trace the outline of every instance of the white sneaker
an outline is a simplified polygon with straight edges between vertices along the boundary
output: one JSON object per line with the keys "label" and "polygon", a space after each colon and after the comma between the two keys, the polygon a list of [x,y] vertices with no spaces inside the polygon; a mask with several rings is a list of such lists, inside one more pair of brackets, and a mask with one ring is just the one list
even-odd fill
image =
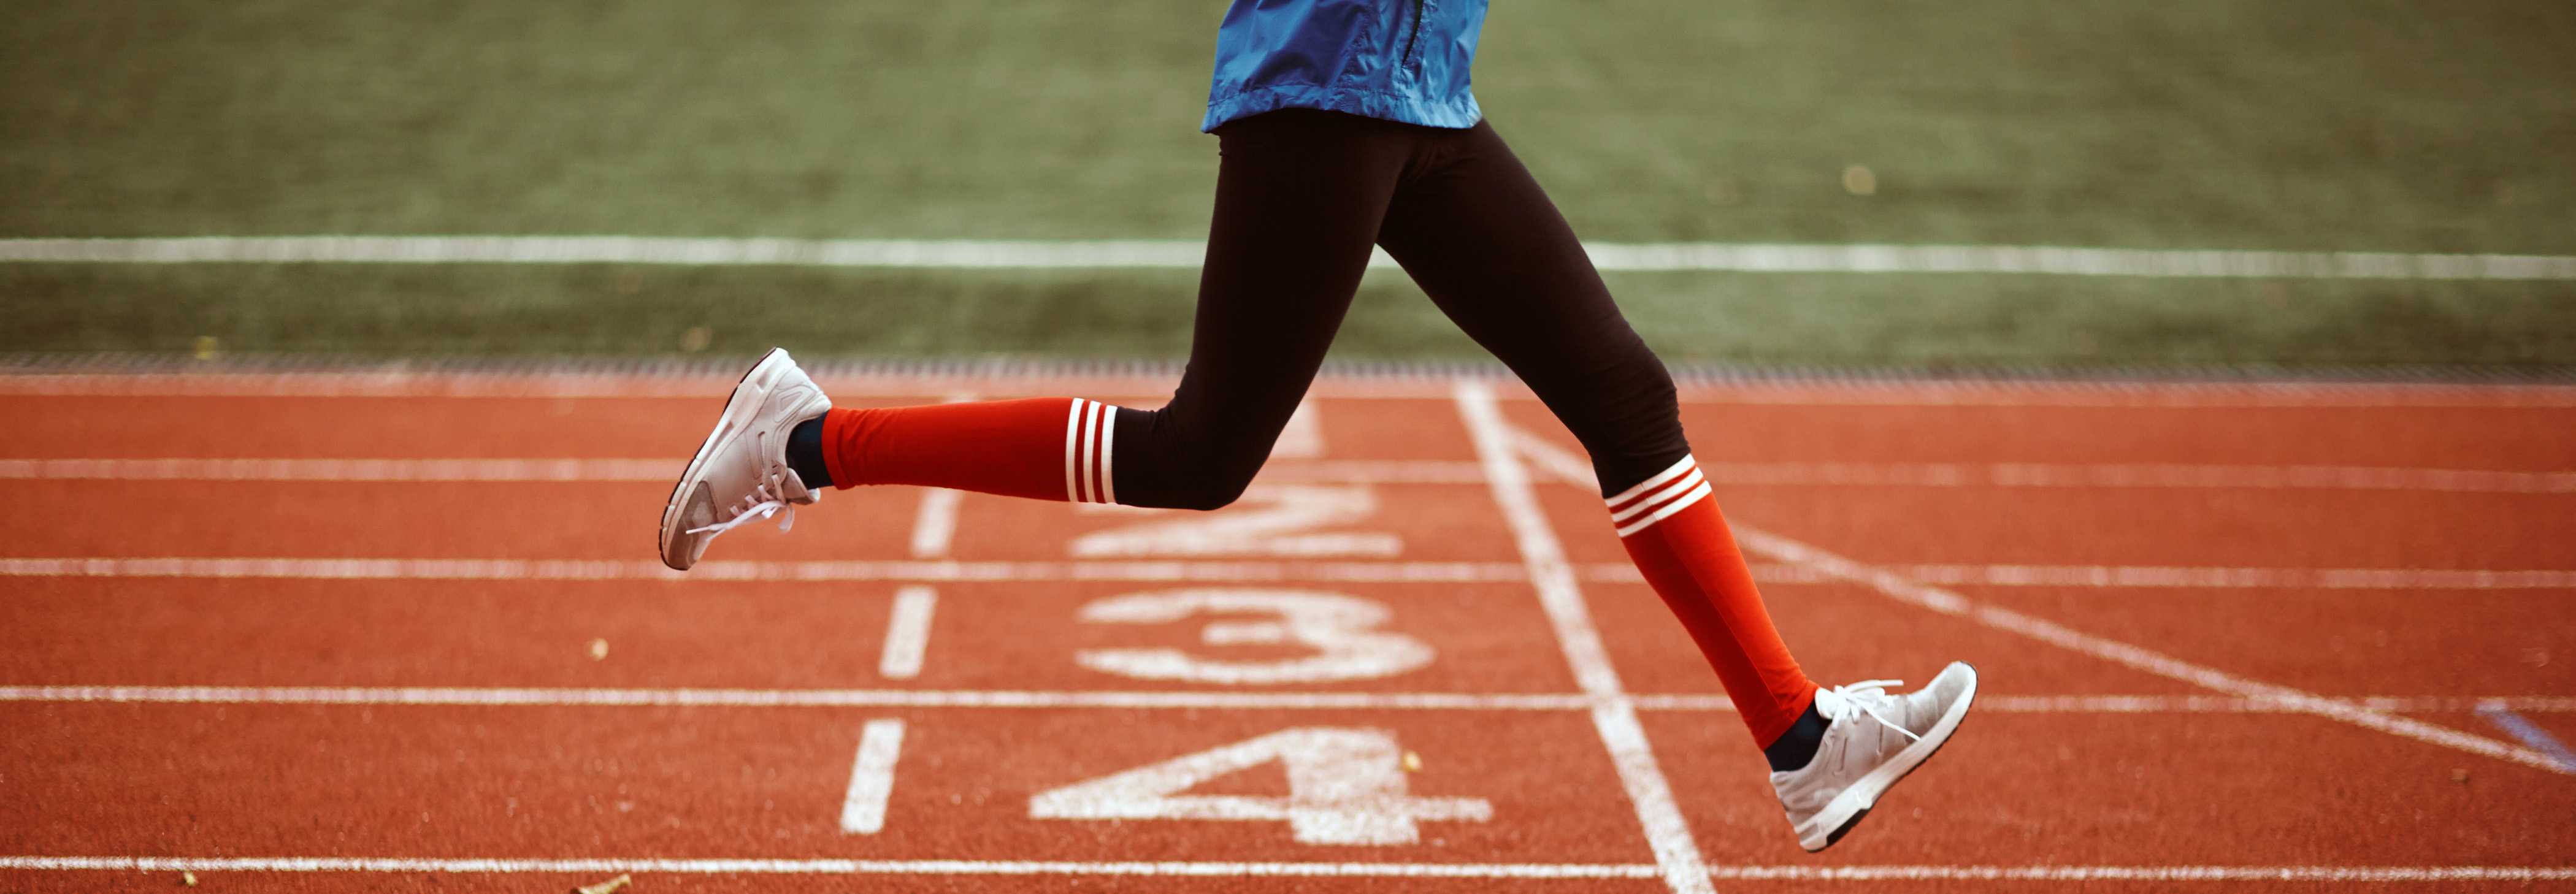
{"label": "white sneaker", "polygon": [[817,502],[821,493],[808,488],[788,465],[783,452],[794,427],[831,409],[830,401],[783,349],[773,349],[749,370],[733,392],[717,424],[678,481],[665,508],[659,535],[661,558],[671,569],[686,570],[699,561],[713,537],[738,525],[785,510],[781,531],[792,527],[795,506]]}
{"label": "white sneaker", "polygon": [[1815,710],[1830,722],[1812,762],[1797,770],[1771,773],[1771,780],[1805,851],[1817,852],[1838,841],[1868,813],[1879,797],[1938,750],[1956,730],[1975,699],[1976,673],[1970,665],[1953,661],[1925,688],[1900,696],[1887,695],[1885,687],[1902,685],[1902,681],[1874,680],[1818,691]]}

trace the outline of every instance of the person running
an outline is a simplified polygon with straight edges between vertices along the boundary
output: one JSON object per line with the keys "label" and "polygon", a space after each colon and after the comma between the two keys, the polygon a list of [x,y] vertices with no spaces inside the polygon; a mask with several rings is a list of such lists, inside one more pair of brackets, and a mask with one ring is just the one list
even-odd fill
{"label": "person running", "polygon": [[825,489],[886,484],[932,486],[1043,500],[1213,511],[1234,501],[1254,477],[1317,373],[1376,246],[1391,255],[1452,321],[1517,374],[1589,452],[1612,525],[1631,559],[1705,654],[1773,772],[1770,777],[1803,848],[1816,852],[1841,839],[1889,787],[1929,757],[1954,733],[1976,694],[1974,668],[1953,662],[1920,691],[1890,695],[1886,679],[1824,689],[1807,679],[1777,632],[1686,440],[1669,371],[1626,322],[1569,226],[1484,117],[1470,90],[1470,66],[1487,5],[1483,0],[1235,0],[1222,21],[1204,130],[1219,138],[1220,168],[1187,368],[1168,404],[1151,411],[1061,397],[870,409],[837,408],[783,350],[773,350],[748,371],[672,492],[659,529],[663,562],[688,570],[724,530],[783,511],[782,530]]}

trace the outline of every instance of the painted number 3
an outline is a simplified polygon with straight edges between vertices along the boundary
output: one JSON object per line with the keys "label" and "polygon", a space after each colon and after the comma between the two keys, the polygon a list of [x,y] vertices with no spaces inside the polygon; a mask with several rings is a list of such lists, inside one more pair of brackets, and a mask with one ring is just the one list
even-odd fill
{"label": "painted number 3", "polygon": [[1429,646],[1411,637],[1375,629],[1392,616],[1380,603],[1330,592],[1258,589],[1194,589],[1122,595],[1093,602],[1081,609],[1081,620],[1094,623],[1169,624],[1203,613],[1264,615],[1259,619],[1210,620],[1202,630],[1201,641],[1207,645],[1292,644],[1313,648],[1316,654],[1279,661],[1231,661],[1210,659],[1172,648],[1093,649],[1077,652],[1076,661],[1086,668],[1136,678],[1236,685],[1310,683],[1387,677],[1427,666],[1435,654]]}

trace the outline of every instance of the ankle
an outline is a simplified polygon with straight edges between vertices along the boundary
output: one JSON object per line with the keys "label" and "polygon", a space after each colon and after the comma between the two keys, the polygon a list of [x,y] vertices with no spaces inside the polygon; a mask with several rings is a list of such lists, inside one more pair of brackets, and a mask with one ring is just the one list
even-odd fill
{"label": "ankle", "polygon": [[832,486],[833,482],[823,453],[822,436],[824,416],[817,416],[796,425],[791,432],[785,450],[785,457],[790,467],[809,490],[817,490]]}
{"label": "ankle", "polygon": [[1801,769],[1810,764],[1819,748],[1829,723],[1812,700],[1799,718],[1779,737],[1764,748],[1765,756],[1773,772],[1786,772]]}

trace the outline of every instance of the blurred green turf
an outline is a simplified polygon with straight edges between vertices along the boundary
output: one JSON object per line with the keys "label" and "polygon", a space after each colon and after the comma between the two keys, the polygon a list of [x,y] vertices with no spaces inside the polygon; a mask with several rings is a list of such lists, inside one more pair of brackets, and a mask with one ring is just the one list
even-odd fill
{"label": "blurred green turf", "polygon": [[[14,5],[0,36],[0,235],[535,234],[976,238],[1192,238],[1204,233],[1216,141],[1195,132],[1221,0],[1106,2],[445,2],[93,3]],[[1580,3],[1512,0],[1492,12],[1477,72],[1479,98],[1583,235],[1590,239],[2045,244],[2170,248],[2576,253],[2576,7],[2553,3],[2244,2]],[[776,342],[819,353],[1174,355],[1185,349],[1191,276],[1181,272],[1007,273],[585,267],[0,266],[0,350],[179,350],[206,334],[235,349],[426,353],[661,353],[690,326],[710,325],[718,352]],[[1611,279],[1642,331],[1675,358],[1841,363],[1951,361],[2576,364],[2576,284],[2175,280],[1927,275],[1632,274]],[[1373,275],[1338,349],[1344,356],[1447,357],[1475,354],[1401,278]],[[1839,173],[1853,163],[1876,172],[1875,196],[1845,194]]]}

